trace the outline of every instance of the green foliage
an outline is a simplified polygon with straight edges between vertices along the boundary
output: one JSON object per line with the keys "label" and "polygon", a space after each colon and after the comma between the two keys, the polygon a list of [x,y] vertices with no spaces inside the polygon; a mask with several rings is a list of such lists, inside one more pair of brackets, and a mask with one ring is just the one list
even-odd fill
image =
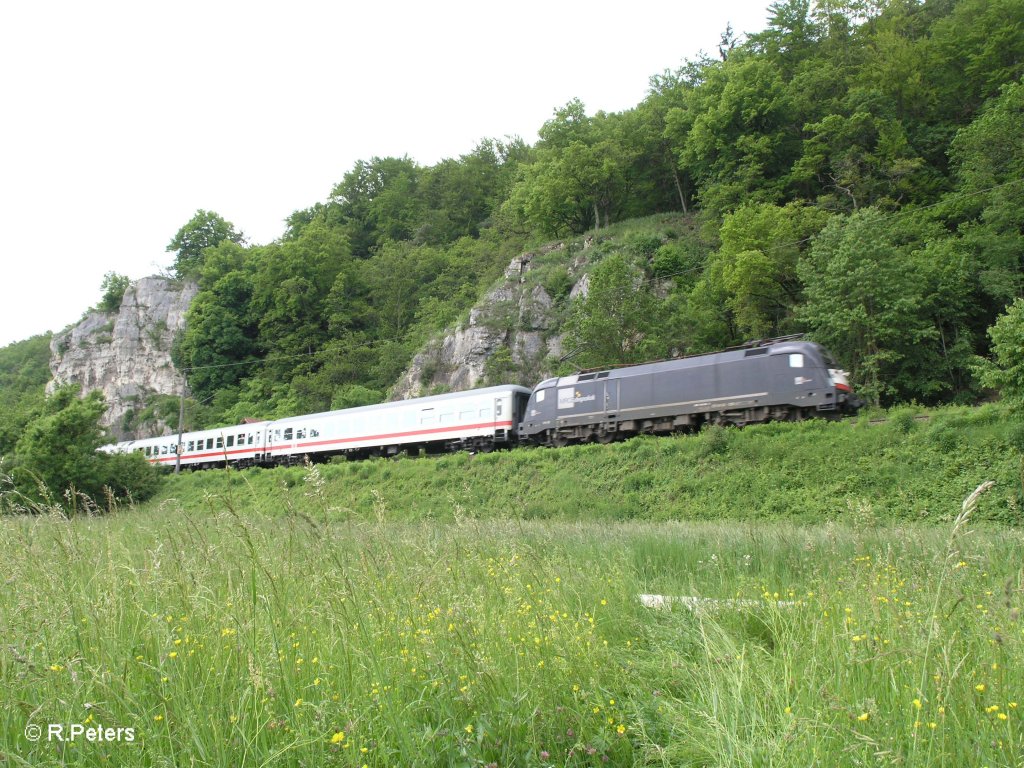
{"label": "green foliage", "polygon": [[703,429],[701,433],[702,444],[699,452],[701,456],[706,457],[721,455],[727,452],[728,448],[728,436],[726,428],[724,426],[712,424]]}
{"label": "green foliage", "polygon": [[214,212],[200,209],[175,235],[167,246],[166,251],[175,253],[174,271],[179,278],[198,276],[203,267],[206,249],[215,247],[226,240],[237,244],[244,243],[244,235],[236,231],[233,224]]}
{"label": "green foliage", "polygon": [[125,293],[131,282],[127,276],[118,274],[114,272],[107,272],[104,277],[101,286],[102,298],[97,308],[102,312],[116,312],[120,307]]}
{"label": "green foliage", "polygon": [[911,407],[902,407],[894,409],[889,412],[888,421],[892,428],[901,434],[905,435],[910,433],[916,426],[916,420],[917,410]]}
{"label": "green foliage", "polygon": [[485,364],[484,381],[485,386],[495,386],[512,382],[517,378],[517,368],[513,359],[511,351],[507,346],[502,345],[488,358]]}
{"label": "green foliage", "polygon": [[979,359],[976,366],[976,371],[983,386],[999,390],[1003,398],[1018,411],[1024,411],[1024,299],[1017,299],[997,320],[988,333],[992,343],[992,361]]}
{"label": "green foliage", "polygon": [[798,259],[812,237],[820,231],[829,217],[823,210],[794,204],[781,207],[769,204],[752,204],[741,207],[725,217],[720,231],[721,245],[718,251],[710,256],[702,280],[710,284],[704,294],[724,296],[724,305],[732,314],[733,320],[740,334],[748,338],[762,338],[794,332],[793,314],[803,298],[801,285],[796,273]]}
{"label": "green foliage", "polygon": [[384,402],[384,395],[381,391],[372,390],[357,384],[350,384],[342,387],[335,392],[331,405],[332,410],[352,408]]}
{"label": "green foliage", "polygon": [[11,455],[27,423],[42,409],[45,397],[44,389],[51,376],[49,368],[51,334],[44,334],[0,348],[0,457]]}
{"label": "green foliage", "polygon": [[580,233],[591,227],[608,226],[624,207],[624,198],[628,188],[627,175],[635,159],[635,149],[624,137],[625,122],[622,116],[601,113],[591,118],[586,115],[582,104],[577,98],[561,109],[539,131],[541,138],[531,163],[524,168],[508,203],[520,217],[547,234]]}
{"label": "green foliage", "polygon": [[584,368],[640,361],[648,357],[655,342],[651,334],[657,326],[656,303],[642,274],[638,274],[620,254],[613,254],[606,257],[590,272],[588,293],[585,298],[577,299],[567,325],[566,348],[577,352],[572,359],[573,364]]}
{"label": "green foliage", "polygon": [[947,327],[963,325],[967,302],[965,294],[970,285],[963,280],[945,281],[942,271],[950,266],[936,251],[923,248],[928,225],[911,219],[893,220],[870,208],[844,218],[832,219],[798,263],[798,274],[805,287],[806,301],[796,312],[815,337],[849,368],[860,391],[874,402],[923,396],[931,398],[953,388],[959,371],[968,364],[961,347],[947,344]]}
{"label": "green foliage", "polygon": [[108,489],[117,496],[143,500],[154,493],[158,485],[154,470],[140,454],[118,456],[96,451],[107,439],[98,422],[105,409],[102,395],[97,390],[79,399],[77,386],[69,385],[58,389],[47,399],[42,412],[27,424],[15,448],[13,473],[19,493],[41,502],[62,504],[62,499],[80,493],[96,500],[103,499]]}
{"label": "green foliage", "polygon": [[951,144],[950,153],[956,165],[960,195],[953,197],[962,218],[959,229],[966,249],[975,254],[981,286],[997,305],[1008,303],[1024,293],[1024,180],[1024,83],[1018,82],[1007,85],[976,120],[959,131]]}

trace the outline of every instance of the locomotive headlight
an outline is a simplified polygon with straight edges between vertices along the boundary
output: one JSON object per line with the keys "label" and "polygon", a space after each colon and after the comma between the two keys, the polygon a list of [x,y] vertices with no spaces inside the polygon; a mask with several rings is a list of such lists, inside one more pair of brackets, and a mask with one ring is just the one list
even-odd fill
{"label": "locomotive headlight", "polygon": [[848,372],[838,369],[827,369],[833,386],[840,391],[853,392],[848,381]]}

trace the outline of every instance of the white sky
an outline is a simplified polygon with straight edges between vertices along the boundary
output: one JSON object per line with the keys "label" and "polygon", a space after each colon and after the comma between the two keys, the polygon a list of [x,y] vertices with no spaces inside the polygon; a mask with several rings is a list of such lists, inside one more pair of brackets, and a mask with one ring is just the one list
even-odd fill
{"label": "white sky", "polygon": [[214,0],[172,2],[54,0],[50,2],[5,2],[0,5],[0,346],[73,323],[100,298],[99,284],[108,270],[139,279],[171,264],[166,244],[198,208],[217,211],[258,244],[279,238],[288,214],[324,200],[357,159],[406,154],[425,166],[470,152],[481,138],[518,135],[531,144],[555,109],[578,96],[589,112],[629,110],[645,97],[649,77],[706,51],[713,53],[727,22],[739,33],[763,29],[769,0],[588,0],[520,0],[514,3],[290,0],[277,2]]}

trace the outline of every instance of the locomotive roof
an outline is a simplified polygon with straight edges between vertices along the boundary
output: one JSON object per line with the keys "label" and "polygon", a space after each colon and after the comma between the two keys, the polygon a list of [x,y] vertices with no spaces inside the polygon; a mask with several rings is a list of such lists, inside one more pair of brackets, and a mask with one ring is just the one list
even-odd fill
{"label": "locomotive roof", "polygon": [[814,352],[823,355],[827,354],[822,346],[814,342],[797,340],[785,340],[777,343],[740,347],[704,354],[673,358],[645,363],[600,369],[590,369],[568,376],[552,378],[541,382],[536,386],[535,390],[560,384],[571,385],[583,378],[589,379],[604,374],[601,378],[615,379],[636,375],[716,364],[750,357],[753,350],[766,350],[755,354],[781,355],[781,354]]}

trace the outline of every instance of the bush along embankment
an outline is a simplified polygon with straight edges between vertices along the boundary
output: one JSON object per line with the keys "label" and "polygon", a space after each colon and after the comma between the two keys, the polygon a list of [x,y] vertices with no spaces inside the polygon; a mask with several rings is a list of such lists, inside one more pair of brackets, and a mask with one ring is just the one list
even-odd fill
{"label": "bush along embankment", "polygon": [[154,504],[171,503],[190,509],[228,499],[240,510],[284,511],[301,506],[310,494],[320,495],[324,514],[333,519],[451,520],[466,517],[583,520],[786,519],[797,521],[839,520],[862,524],[879,520],[949,522],[962,499],[983,481],[993,480],[996,486],[981,502],[975,519],[1017,524],[1024,520],[1022,484],[1023,425],[998,405],[977,408],[899,409],[839,422],[778,423],[737,429],[709,429],[694,435],[639,438],[610,446],[587,445],[558,449],[519,449],[491,454],[370,460],[274,470],[210,471],[168,478]]}

